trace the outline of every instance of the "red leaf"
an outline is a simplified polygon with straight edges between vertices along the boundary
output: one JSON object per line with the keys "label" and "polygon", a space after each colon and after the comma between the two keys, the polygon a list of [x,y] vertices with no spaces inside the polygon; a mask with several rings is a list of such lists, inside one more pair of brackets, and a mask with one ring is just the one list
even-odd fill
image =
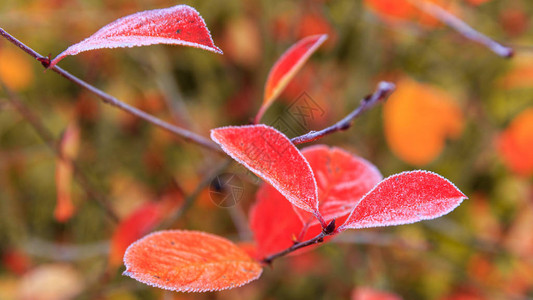
{"label": "red leaf", "polygon": [[152,202],[148,202],[139,208],[119,223],[112,236],[109,257],[109,262],[111,266],[116,266],[120,265],[123,259],[123,256],[128,246],[148,233],[155,228],[155,227],[161,220],[164,214],[160,203]]}
{"label": "red leaf", "polygon": [[498,151],[507,166],[516,174],[527,177],[533,174],[533,107],[530,107],[521,112],[518,116],[516,116],[505,130],[500,135],[497,140]]}
{"label": "red leaf", "polygon": [[127,249],[124,259],[126,270],[124,274],[146,284],[168,290],[192,292],[215,291],[238,287],[258,278],[262,272],[261,266],[236,245],[230,241],[221,237],[202,232],[194,231],[171,230],[156,232],[146,236],[133,244]]}
{"label": "red leaf", "polygon": [[[349,214],[358,203],[361,198],[384,178],[374,165],[362,158],[353,155],[337,147],[330,147],[323,145],[317,145],[303,149],[302,153],[312,168],[317,183],[319,199],[319,210],[325,220],[332,220]],[[317,223],[316,219],[307,217],[306,219],[301,210],[297,210],[307,225],[312,225]]]}
{"label": "red leaf", "polygon": [[223,150],[233,158],[273,186],[293,204],[302,209],[313,213],[319,219],[317,185],[310,166],[298,149],[293,145],[287,137],[275,129],[265,125],[252,125],[248,126],[235,126],[219,128],[211,130],[211,138],[221,146]]}
{"label": "red leaf", "polygon": [[56,206],[54,210],[54,218],[59,222],[65,222],[71,218],[75,210],[71,197],[71,188],[73,169],[72,160],[74,160],[77,155],[80,141],[80,132],[78,126],[74,123],[70,123],[62,137],[59,144],[59,149],[61,157],[57,159],[56,164],[55,178],[57,195],[57,199]]}
{"label": "red leaf", "polygon": [[389,177],[382,181],[362,198],[359,204],[352,212],[345,223],[338,228],[338,232],[351,228],[355,229],[362,228],[406,224],[439,217],[450,212],[462,202],[467,197],[448,180],[437,174],[427,171],[412,171],[410,172],[403,172]]}
{"label": "red leaf", "polygon": [[[303,149],[302,153],[309,163],[317,179],[320,210],[326,220],[337,218],[337,225],[342,222],[361,198],[365,194],[381,180],[381,175],[375,167],[363,159],[352,155],[341,149],[319,145]],[[296,212],[294,207],[275,189],[269,185],[265,184],[258,191],[256,195],[257,199],[250,212],[250,225],[257,243],[257,256],[260,260],[266,256],[285,249],[293,245],[294,239],[307,240],[317,235],[322,229],[318,222],[307,213],[297,209],[302,218]]]}
{"label": "red leaf", "polygon": [[303,240],[311,238],[317,235],[322,230],[322,226],[314,226],[308,229],[306,233],[301,236],[303,225],[290,202],[286,201],[286,198],[271,186],[267,184],[263,184],[256,194],[256,203],[251,207],[249,218],[250,222],[250,226],[257,244],[256,253],[256,259],[262,259],[269,255],[288,248],[293,245],[295,239],[300,238]]}
{"label": "red leaf", "polygon": [[157,44],[169,44],[189,46],[203,49],[222,54],[222,51],[214,45],[213,41],[204,21],[197,11],[192,7],[185,5],[179,5],[164,9],[158,9],[140,12],[121,18],[103,27],[93,35],[79,43],[73,45],[52,60],[50,67],[54,66],[62,59],[68,55],[74,55],[85,51],[104,48],[119,48],[150,45]]}
{"label": "red leaf", "polygon": [[266,82],[262,107],[260,109],[256,118],[257,123],[266,110],[274,100],[278,97],[289,82],[308,59],[328,37],[325,33],[319,35],[315,35],[304,38],[292,46],[279,58],[270,71]]}

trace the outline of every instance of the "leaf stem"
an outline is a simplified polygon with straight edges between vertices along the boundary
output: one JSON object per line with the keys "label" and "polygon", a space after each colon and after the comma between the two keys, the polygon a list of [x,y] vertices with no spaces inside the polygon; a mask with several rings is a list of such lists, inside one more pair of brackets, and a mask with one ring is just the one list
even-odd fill
{"label": "leaf stem", "polygon": [[316,244],[322,243],[325,237],[333,235],[338,233],[335,228],[335,219],[333,219],[327,226],[323,227],[322,232],[313,238],[306,241],[294,243],[291,247],[276,253],[268,256],[261,260],[264,264],[270,265],[274,259],[284,256],[302,248]]}
{"label": "leaf stem", "polygon": [[379,102],[386,99],[395,89],[395,85],[390,82],[383,81],[378,83],[376,91],[362,100],[359,106],[344,118],[333,125],[319,131],[311,131],[303,135],[291,139],[291,142],[295,145],[314,141],[334,132],[348,130],[351,126],[353,120],[365,111],[371,108]]}
{"label": "leaf stem", "polygon": [[499,56],[509,58],[514,55],[514,51],[512,48],[504,46],[485,35],[479,32],[457,17],[439,6],[429,1],[408,0],[424,12],[436,18],[468,39],[483,45]]}
{"label": "leaf stem", "polygon": [[274,259],[284,256],[299,249],[312,245],[320,243],[322,243],[327,235],[323,232],[322,232],[315,237],[309,240],[302,242],[296,243],[290,247],[284,250],[266,257],[261,261],[264,263],[270,265]]}
{"label": "leaf stem", "polygon": [[[138,117],[180,137],[186,140],[197,144],[210,150],[221,153],[225,153],[217,145],[206,138],[183,128],[173,125],[125,103],[86,82],[57,66],[53,66],[51,69],[68,80],[89,91],[101,99],[105,103],[113,106]],[[0,35],[40,62],[47,69],[50,63],[50,59],[39,54],[31,48],[27,46],[11,35],[2,28],[0,28]]]}

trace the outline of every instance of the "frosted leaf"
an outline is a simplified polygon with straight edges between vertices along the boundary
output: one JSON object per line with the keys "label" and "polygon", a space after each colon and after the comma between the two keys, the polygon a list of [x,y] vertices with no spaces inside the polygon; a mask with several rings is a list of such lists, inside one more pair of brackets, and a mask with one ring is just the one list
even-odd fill
{"label": "frosted leaf", "polygon": [[97,49],[106,48],[119,48],[152,45],[155,44],[169,44],[189,46],[203,49],[222,54],[222,51],[217,47],[214,44],[209,31],[203,19],[195,9],[186,5],[178,5],[170,8],[150,10],[136,13],[119,19],[103,27],[94,34],[81,42],[71,46],[52,60],[49,67],[55,66],[60,60],[69,55],[75,55],[81,52]]}

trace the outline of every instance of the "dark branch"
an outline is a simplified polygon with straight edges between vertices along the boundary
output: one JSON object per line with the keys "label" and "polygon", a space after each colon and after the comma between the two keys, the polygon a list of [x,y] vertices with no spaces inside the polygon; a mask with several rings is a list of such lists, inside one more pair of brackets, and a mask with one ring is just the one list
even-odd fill
{"label": "dark branch", "polygon": [[455,30],[466,38],[483,45],[490,49],[493,52],[502,57],[509,58],[513,56],[514,52],[512,48],[504,46],[483,34],[477,31],[463,21],[439,6],[428,1],[410,0],[416,6],[426,13],[434,17]]}
{"label": "dark branch", "polygon": [[[65,78],[96,95],[104,101],[102,102],[109,104],[151,123],[156,126],[164,129],[186,140],[197,144],[211,150],[223,153],[220,147],[206,138],[180,127],[173,125],[142,111],[123,102],[99,89],[80,79],[59,67],[55,65],[52,70]],[[45,68],[49,67],[50,59],[41,55],[21,42],[1,28],[0,29],[0,35],[7,39],[9,41],[40,62]]]}
{"label": "dark branch", "polygon": [[325,227],[323,227],[323,231],[315,237],[309,240],[302,242],[298,242],[286,249],[274,254],[273,254],[266,257],[261,261],[265,264],[271,264],[274,259],[284,256],[302,248],[323,242],[325,237],[333,235],[337,233],[335,229],[335,218]]}
{"label": "dark branch", "polygon": [[320,234],[313,238],[309,240],[302,242],[296,243],[292,246],[284,250],[269,256],[266,257],[261,261],[266,264],[271,264],[274,259],[284,256],[299,249],[312,245],[316,244],[321,243],[324,241],[324,236],[328,236],[322,232]]}
{"label": "dark branch", "polygon": [[363,99],[358,107],[343,119],[329,127],[319,131],[312,131],[308,133],[291,139],[292,144],[300,144],[314,141],[334,132],[346,130],[350,128],[353,120],[365,111],[371,108],[380,101],[385,100],[395,89],[395,85],[392,83],[383,81],[378,84],[377,90],[373,94],[368,96]]}

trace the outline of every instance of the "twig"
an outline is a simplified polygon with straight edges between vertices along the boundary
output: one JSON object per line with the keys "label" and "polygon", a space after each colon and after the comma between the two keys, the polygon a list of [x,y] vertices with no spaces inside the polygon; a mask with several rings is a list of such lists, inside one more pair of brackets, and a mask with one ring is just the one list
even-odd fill
{"label": "twig", "polygon": [[270,265],[274,259],[284,256],[297,250],[302,248],[323,242],[325,237],[333,235],[337,233],[335,229],[335,219],[333,219],[327,226],[323,228],[322,232],[313,238],[306,241],[294,243],[291,247],[276,253],[268,256],[261,260],[264,264]]}
{"label": "twig", "polygon": [[[60,150],[52,134],[41,121],[39,117],[35,114],[25,105],[18,98],[0,79],[0,85],[6,92],[8,100],[12,105],[29,123],[40,137],[56,156],[63,158]],[[86,176],[75,162],[72,162],[75,179],[85,192],[89,199],[94,199],[104,209],[108,216],[113,222],[117,223],[119,220],[118,216],[114,212],[107,199],[93,188]]]}
{"label": "twig", "polygon": [[368,96],[363,99],[358,107],[343,119],[329,127],[318,131],[311,131],[308,133],[291,139],[291,142],[295,145],[314,141],[334,132],[346,130],[350,128],[353,120],[365,111],[371,108],[380,101],[385,100],[394,90],[396,86],[392,83],[383,81],[378,84],[376,91],[373,94]]}
{"label": "twig", "polygon": [[504,46],[483,34],[477,31],[463,21],[441,7],[429,1],[408,0],[426,13],[434,17],[453,29],[468,39],[485,46],[498,55],[502,57],[509,58],[513,56],[514,52],[512,48]]}
{"label": "twig", "polygon": [[274,259],[284,256],[301,248],[316,244],[321,243],[324,241],[324,237],[327,236],[322,232],[315,237],[309,240],[302,242],[296,243],[292,246],[284,250],[269,256],[265,257],[262,261],[264,263],[270,265]]}
{"label": "twig", "polygon": [[[111,105],[147,121],[178,136],[179,136],[188,141],[193,142],[208,149],[221,153],[224,153],[217,145],[206,138],[185,129],[166,122],[140,110],[125,103],[97,88],[82,80],[57,66],[55,66],[49,69],[51,69],[65,78],[78,85],[86,89],[97,96],[102,99],[104,103]],[[24,44],[8,33],[2,28],[0,28],[0,35],[2,36],[15,45],[40,62],[45,68],[49,67],[50,59],[41,55],[29,47]]]}

